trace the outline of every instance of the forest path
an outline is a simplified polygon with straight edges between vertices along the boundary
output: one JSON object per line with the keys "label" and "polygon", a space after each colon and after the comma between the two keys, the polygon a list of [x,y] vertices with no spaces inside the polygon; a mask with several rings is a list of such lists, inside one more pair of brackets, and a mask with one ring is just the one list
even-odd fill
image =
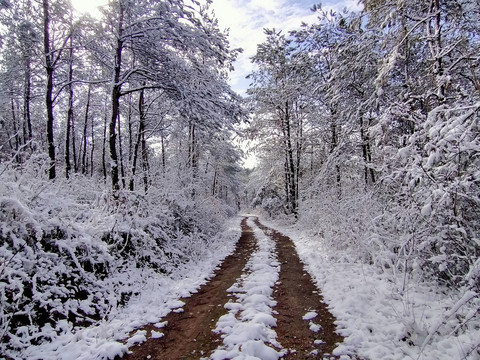
{"label": "forest path", "polygon": [[[258,249],[258,243],[253,230],[247,223],[247,217],[241,222],[242,234],[236,246],[234,253],[227,257],[209,282],[201,287],[197,293],[188,298],[181,299],[185,304],[181,312],[173,311],[161,320],[168,323],[164,328],[158,329],[153,324],[145,327],[148,340],[142,344],[130,348],[131,353],[122,358],[128,360],[150,359],[155,360],[196,360],[208,357],[223,344],[220,335],[212,332],[215,328],[219,319],[228,312],[223,306],[233,299],[230,288],[247,277],[247,273],[255,272],[247,264]],[[282,359],[328,359],[331,352],[342,339],[335,331],[334,318],[329,312],[310,276],[303,268],[292,241],[278,232],[263,225],[255,218],[254,223],[269,238],[275,242],[277,260],[280,267],[272,294],[274,302],[273,314],[277,322],[273,329],[277,335],[277,340],[284,350],[278,349]],[[162,331],[165,335],[160,338],[152,338],[152,331]],[[270,354],[258,357],[262,359],[276,358]],[[241,317],[236,313],[235,318]],[[215,359],[231,357],[220,357]]]}
{"label": "forest path", "polygon": [[[281,359],[328,359],[337,343],[342,342],[343,338],[335,332],[334,319],[308,272],[304,270],[304,266],[298,255],[294,244],[290,238],[275,230],[262,225],[257,218],[254,223],[276,242],[276,248],[278,256],[278,260],[281,264],[279,278],[275,288],[274,299],[278,302],[274,309],[278,312],[276,316],[277,320],[276,333],[278,342],[286,349],[290,350]],[[307,320],[303,319],[315,316]]]}

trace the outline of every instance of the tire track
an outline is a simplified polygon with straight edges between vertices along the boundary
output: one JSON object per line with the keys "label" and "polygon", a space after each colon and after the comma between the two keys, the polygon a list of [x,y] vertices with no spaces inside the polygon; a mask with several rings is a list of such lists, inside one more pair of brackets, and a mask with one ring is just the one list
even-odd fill
{"label": "tire track", "polygon": [[159,360],[196,360],[211,353],[221,343],[218,335],[212,332],[218,319],[227,312],[223,307],[229,300],[227,289],[231,287],[242,274],[243,269],[257,245],[252,230],[247,224],[247,217],[241,222],[242,234],[233,253],[226,258],[211,280],[200,288],[198,292],[190,297],[181,299],[185,304],[181,313],[170,312],[162,321],[168,322],[163,331],[164,337],[156,339],[151,338],[151,330],[158,330],[152,324],[142,329],[147,331],[147,341],[139,346],[135,346],[129,349],[132,353],[122,357],[126,360],[138,360],[142,359]]}
{"label": "tire track", "polygon": [[[143,328],[147,333],[147,341],[141,345],[130,348],[131,353],[122,358],[128,360],[150,359],[155,360],[196,360],[210,356],[215,350],[222,346],[222,338],[213,331],[219,319],[228,312],[225,308],[232,296],[227,290],[241,278],[248,275],[243,273],[248,262],[257,248],[257,241],[245,217],[241,222],[242,234],[236,246],[234,253],[227,257],[209,282],[201,287],[197,293],[188,298],[181,299],[185,304],[182,312],[170,312],[162,321],[169,322],[163,330],[164,336],[158,339],[151,338],[152,331],[158,330],[152,324]],[[274,300],[277,304],[273,308],[277,325],[272,329],[276,332],[278,343],[283,347],[281,359],[336,359],[331,353],[343,338],[336,333],[335,320],[299,258],[294,245],[290,238],[261,224],[256,217],[253,222],[269,237],[275,242],[277,257],[280,267],[279,278],[274,287]]]}
{"label": "tire track", "polygon": [[[304,266],[296,251],[295,246],[290,238],[260,223],[257,217],[254,223],[276,242],[278,259],[281,265],[279,279],[275,289],[274,298],[277,302],[275,309],[278,313],[276,330],[278,343],[290,351],[281,359],[320,359],[329,358],[337,343],[342,342],[344,338],[337,334],[333,315],[329,312],[328,307],[324,302],[309,273],[304,270]],[[303,320],[305,313],[317,313],[316,317],[309,320]],[[314,332],[309,328],[313,328],[319,332]]]}

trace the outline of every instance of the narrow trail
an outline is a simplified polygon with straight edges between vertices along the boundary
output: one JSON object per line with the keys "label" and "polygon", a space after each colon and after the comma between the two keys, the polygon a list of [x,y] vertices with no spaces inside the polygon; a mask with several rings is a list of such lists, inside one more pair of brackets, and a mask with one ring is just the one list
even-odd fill
{"label": "narrow trail", "polygon": [[[151,325],[144,328],[147,332],[149,340],[141,345],[130,348],[132,354],[126,355],[121,359],[130,360],[150,359],[155,360],[198,360],[202,355],[211,353],[220,344],[220,339],[212,332],[219,317],[227,312],[222,306],[229,301],[227,290],[241,275],[244,267],[255,248],[255,240],[252,230],[246,223],[246,218],[241,222],[242,234],[236,246],[234,253],[228,256],[209,282],[200,288],[198,292],[190,297],[181,299],[185,303],[183,307],[184,311],[180,313],[170,312],[162,321],[168,322],[165,328],[158,329]],[[159,339],[150,339],[151,330],[164,332],[165,336]]]}
{"label": "narrow trail", "polygon": [[[212,332],[221,316],[228,314],[224,306],[233,297],[228,290],[244,275],[245,266],[257,248],[257,241],[251,227],[247,225],[247,217],[241,223],[242,235],[237,244],[234,253],[226,258],[211,280],[190,297],[181,299],[185,304],[182,312],[172,312],[161,321],[168,322],[165,328],[158,329],[151,325],[145,327],[148,339],[145,343],[130,348],[131,354],[124,356],[125,360],[153,359],[164,360],[196,360],[209,357],[222,343],[220,335]],[[331,354],[337,343],[343,340],[335,331],[334,320],[308,273],[304,269],[291,240],[278,232],[261,224],[256,218],[254,224],[275,242],[277,255],[280,266],[279,278],[273,290],[275,316],[277,323],[273,329],[277,334],[277,340],[283,348],[284,355],[280,359],[329,359]],[[164,332],[164,337],[157,339],[151,338],[152,330]]]}
{"label": "narrow trail", "polygon": [[[331,354],[337,343],[342,342],[343,338],[335,332],[334,317],[332,316],[313,282],[309,273],[304,270],[304,265],[300,260],[293,243],[290,238],[274,230],[263,225],[256,219],[255,224],[274,240],[277,245],[278,260],[281,265],[279,277],[279,281],[276,286],[274,299],[278,302],[275,309],[278,313],[276,330],[279,343],[286,349],[293,349],[281,358],[284,359],[321,359],[328,358],[328,354]],[[315,317],[310,320],[302,320],[307,313],[317,313]],[[311,325],[315,331],[311,331]]]}

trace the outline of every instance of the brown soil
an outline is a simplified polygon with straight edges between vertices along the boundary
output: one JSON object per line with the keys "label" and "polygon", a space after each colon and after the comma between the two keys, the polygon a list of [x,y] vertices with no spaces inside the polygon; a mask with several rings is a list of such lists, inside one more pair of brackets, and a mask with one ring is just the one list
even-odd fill
{"label": "brown soil", "polygon": [[[222,341],[212,332],[220,316],[227,313],[223,306],[229,299],[227,291],[241,275],[242,271],[254,249],[256,245],[255,239],[251,228],[246,225],[246,217],[242,222],[242,235],[237,244],[234,253],[226,258],[211,280],[199,289],[198,293],[194,294],[190,297],[181,300],[185,302],[183,314],[171,312],[161,321],[169,321],[165,329],[156,329],[152,324],[142,329],[147,331],[148,341],[140,345],[130,348],[131,354],[124,356],[124,360],[137,360],[141,359],[162,360],[196,360],[213,352]],[[165,336],[160,339],[150,339],[151,329],[164,332]]]}
{"label": "brown soil", "polygon": [[[338,342],[342,342],[343,338],[335,332],[334,320],[310,276],[304,269],[304,264],[300,261],[293,243],[291,239],[263,225],[256,218],[255,223],[269,236],[277,243],[278,260],[281,264],[279,280],[274,290],[274,297],[277,302],[275,309],[278,313],[276,332],[279,343],[285,348],[291,351],[281,359],[322,359],[332,352]],[[310,321],[321,326],[321,330],[316,333],[309,329],[309,322],[301,318],[309,311],[314,311],[319,315]],[[314,340],[322,340],[324,344],[318,345],[314,344]],[[310,352],[317,350],[317,354]]]}
{"label": "brown soil", "polygon": [[[228,288],[232,286],[241,275],[242,271],[255,248],[256,244],[252,229],[247,225],[245,217],[242,222],[242,235],[236,246],[235,252],[226,258],[211,280],[190,297],[182,299],[185,303],[182,314],[171,312],[161,321],[168,321],[168,325],[163,329],[157,329],[152,325],[146,326],[148,340],[143,344],[130,348],[131,354],[124,356],[123,359],[130,360],[149,359],[156,360],[197,360],[203,357],[208,357],[221,343],[220,337],[212,332],[220,316],[227,313],[223,306],[229,299]],[[256,218],[255,223],[276,242],[279,261],[281,265],[278,284],[274,287],[274,296],[277,304],[274,309],[277,313],[277,339],[283,347],[291,350],[281,359],[327,359],[330,353],[343,338],[335,332],[334,320],[308,273],[304,269],[291,240],[272,229],[265,227]],[[309,311],[315,311],[318,315],[313,322],[321,326],[322,330],[315,334],[309,328],[309,322],[301,318]],[[165,335],[162,339],[150,339],[151,330],[163,331]],[[315,345],[313,340],[323,340],[323,344]],[[318,354],[312,354],[312,350],[317,350]]]}

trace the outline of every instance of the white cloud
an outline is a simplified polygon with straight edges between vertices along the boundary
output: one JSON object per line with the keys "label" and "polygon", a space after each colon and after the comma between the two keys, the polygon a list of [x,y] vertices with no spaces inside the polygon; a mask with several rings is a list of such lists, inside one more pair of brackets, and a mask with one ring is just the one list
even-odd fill
{"label": "white cloud", "polygon": [[[264,28],[273,28],[287,32],[299,27],[302,22],[311,23],[316,21],[317,15],[310,11],[311,6],[319,1],[311,0],[215,0],[212,5],[219,20],[220,28],[230,28],[230,43],[232,48],[243,48],[244,52],[238,58],[235,64],[235,72],[231,74],[231,86],[240,93],[244,93],[249,83],[244,77],[252,72],[253,66],[250,62],[250,58],[256,53],[257,45],[265,41]],[[339,11],[346,7],[359,9],[358,0],[333,0],[325,3],[324,8]]]}
{"label": "white cloud", "polygon": [[252,4],[259,7],[269,11],[277,11],[285,5],[288,1],[289,0],[251,0]]}
{"label": "white cloud", "polygon": [[102,15],[101,14],[98,8],[107,4],[109,0],[72,0],[72,3],[76,11],[83,13],[87,12],[94,16],[98,18]]}

